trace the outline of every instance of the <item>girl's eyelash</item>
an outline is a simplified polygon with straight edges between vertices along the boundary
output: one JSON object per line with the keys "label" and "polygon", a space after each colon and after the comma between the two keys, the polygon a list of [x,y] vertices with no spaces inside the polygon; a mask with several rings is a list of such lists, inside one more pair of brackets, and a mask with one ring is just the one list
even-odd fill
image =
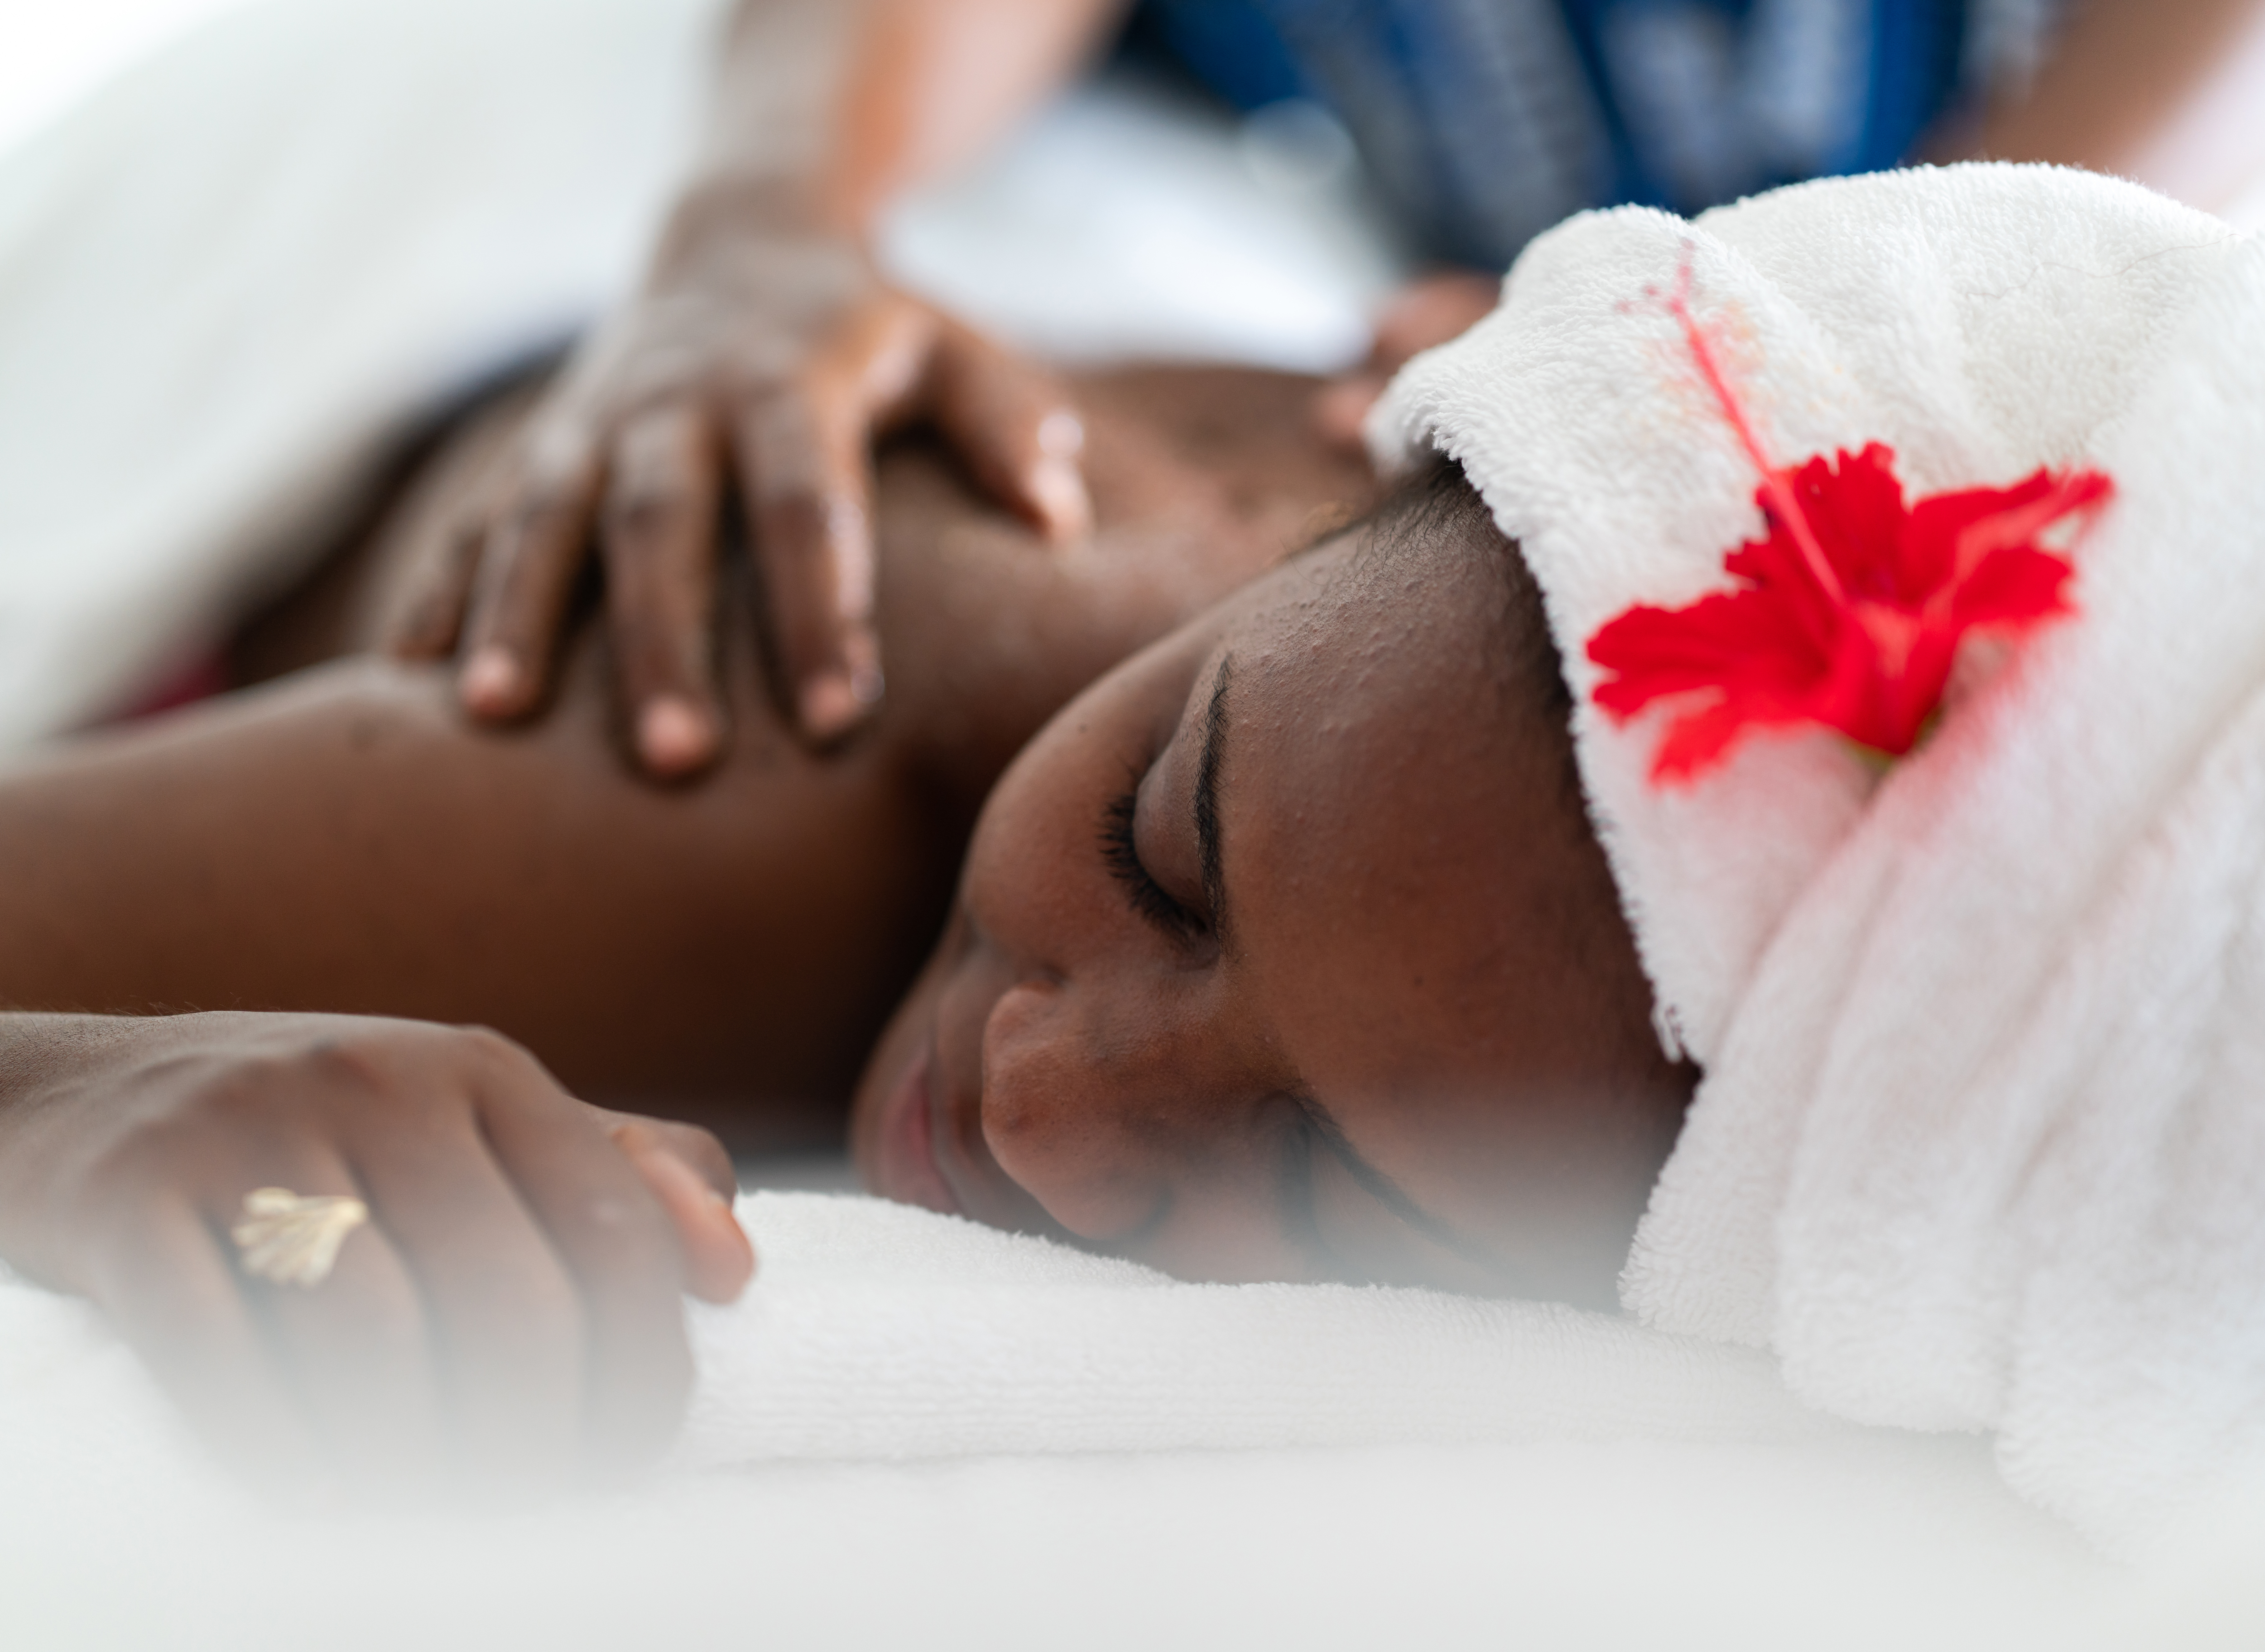
{"label": "girl's eyelash", "polygon": [[1125,891],[1129,903],[1142,920],[1176,941],[1191,941],[1205,934],[1206,925],[1155,882],[1139,858],[1133,837],[1138,794],[1129,790],[1110,802],[1103,811],[1100,838],[1104,863]]}
{"label": "girl's eyelash", "polygon": [[1300,1248],[1305,1252],[1321,1277],[1345,1283],[1366,1283],[1366,1276],[1349,1266],[1322,1236],[1316,1211],[1313,1160],[1322,1138],[1302,1106],[1286,1137],[1279,1195],[1284,1226]]}

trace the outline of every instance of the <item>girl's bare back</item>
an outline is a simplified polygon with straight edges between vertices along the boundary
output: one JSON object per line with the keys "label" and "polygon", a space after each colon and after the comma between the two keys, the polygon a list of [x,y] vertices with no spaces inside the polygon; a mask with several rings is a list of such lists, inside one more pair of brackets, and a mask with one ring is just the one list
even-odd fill
{"label": "girl's bare back", "polygon": [[1362,501],[1366,469],[1311,438],[1307,381],[1226,369],[1149,369],[1090,378],[1082,387],[1100,528],[1085,544],[1050,552],[917,440],[880,462],[881,633],[891,682],[880,717],[841,749],[813,753],[792,735],[761,666],[753,595],[742,588],[717,640],[734,729],[727,758],[701,783],[665,790],[632,777],[622,759],[606,638],[594,622],[579,628],[552,714],[517,732],[477,731],[460,717],[441,670],[387,662],[370,647],[444,520],[518,411],[507,404],[471,418],[411,483],[382,527],[249,637],[245,659],[319,662],[176,715],[58,745],[0,774],[0,858],[43,871],[0,889],[0,1000],[23,1009],[318,1008],[486,1023],[526,1044],[579,1094],[707,1121],[745,1148],[838,1141],[846,1095],[878,1030],[936,935],[976,810],[1005,762],[1078,688]]}

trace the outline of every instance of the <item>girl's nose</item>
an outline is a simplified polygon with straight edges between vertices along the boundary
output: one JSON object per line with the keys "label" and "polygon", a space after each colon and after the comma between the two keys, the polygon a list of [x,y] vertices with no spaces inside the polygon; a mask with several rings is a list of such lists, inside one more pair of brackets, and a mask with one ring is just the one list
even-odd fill
{"label": "girl's nose", "polygon": [[1185,1140],[1198,1077],[1173,1055],[1174,1039],[1162,1030],[1109,1026],[1097,1006],[1100,996],[1054,979],[1036,979],[1013,985],[995,1003],[984,1030],[981,1118],[987,1143],[1001,1167],[1069,1231],[1095,1242],[1122,1245],[1159,1220],[1171,1200],[1171,1170],[1193,1145]]}

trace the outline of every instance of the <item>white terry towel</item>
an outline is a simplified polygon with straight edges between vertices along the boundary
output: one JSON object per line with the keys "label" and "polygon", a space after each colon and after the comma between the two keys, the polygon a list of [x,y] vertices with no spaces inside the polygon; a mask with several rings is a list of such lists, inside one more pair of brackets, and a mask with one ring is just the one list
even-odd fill
{"label": "white terry towel", "polygon": [[691,1310],[701,1380],[678,1457],[689,1466],[790,1459],[862,1460],[1075,1452],[1621,1439],[1810,1443],[1833,1431],[1788,1399],[1767,1364],[1750,1351],[1662,1335],[1621,1319],[1551,1304],[1481,1300],[1426,1291],[1292,1284],[1225,1285],[1181,1283],[1147,1268],[876,1199],[772,1193],[742,1200],[741,1217],[762,1255],[759,1279],[738,1305]]}
{"label": "white terry towel", "polygon": [[[700,1377],[674,1466],[692,1469],[788,1461],[860,1462],[1119,1452],[1591,1440],[1817,1446],[1856,1434],[1795,1403],[1762,1357],[1555,1305],[1482,1300],[1411,1289],[1183,1284],[1138,1265],[869,1197],[768,1192],[742,1197],[738,1210],[762,1258],[759,1277],[735,1305],[688,1309]],[[114,1477],[127,1496],[138,1473],[187,1474],[180,1427],[135,1362],[88,1306],[0,1276],[0,1479]]]}
{"label": "white terry towel", "polygon": [[[1622,1282],[1625,1302],[1653,1327],[1774,1348],[1795,1394],[1843,1416],[1924,1430],[1991,1430],[2012,1486],[2110,1543],[2139,1544],[2265,1437],[2265,250],[2252,237],[2123,183],[2048,169],[1973,165],[1803,185],[1685,222],[1638,209],[1584,216],[1536,243],[1509,275],[1501,308],[1468,337],[1411,365],[1371,427],[1387,456],[1433,445],[1460,461],[1540,580],[1576,698],[1578,760],[1670,1038],[1701,1063],[1706,1079],[1642,1226]],[[1594,706],[1587,640],[1632,603],[1673,607],[1727,586],[1722,553],[1760,532],[1756,472],[1663,300],[1687,266],[1691,295],[1773,465],[1884,441],[1910,496],[2013,483],[2043,465],[2104,470],[2116,493],[2071,549],[2076,609],[1994,665],[1970,651],[1934,737],[1884,775],[1824,731],[1752,734],[1722,768],[1678,790],[1650,783],[1657,713],[1618,726]]]}

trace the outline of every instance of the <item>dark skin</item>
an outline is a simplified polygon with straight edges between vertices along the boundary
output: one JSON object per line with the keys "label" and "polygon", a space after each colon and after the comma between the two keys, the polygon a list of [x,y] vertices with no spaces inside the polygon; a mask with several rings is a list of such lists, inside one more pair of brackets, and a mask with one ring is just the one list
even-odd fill
{"label": "dark skin", "polygon": [[[101,1304],[216,1445],[284,1489],[543,1482],[617,1472],[660,1449],[688,1392],[681,1293],[728,1300],[753,1265],[728,1206],[730,1166],[708,1132],[592,1104],[659,1097],[764,1143],[834,1140],[861,1059],[856,1145],[877,1191],[1147,1260],[1190,1277],[1387,1280],[1608,1302],[1618,1259],[1678,1127],[1693,1076],[1660,1056],[1646,986],[1570,774],[1562,688],[1530,585],[1475,502],[1400,524],[1396,556],[1356,525],[1207,608],[1198,596],[1278,563],[1366,485],[1285,417],[1311,386],[1256,375],[1150,374],[1094,382],[1085,394],[1114,430],[1093,469],[1102,528],[1084,551],[1049,560],[930,456],[908,451],[884,468],[883,545],[902,558],[900,658],[917,666],[861,745],[831,763],[804,754],[747,666],[734,679],[743,739],[704,786],[659,794],[621,774],[594,644],[543,728],[503,739],[460,723],[441,674],[347,659],[157,723],[66,745],[0,778],[0,845],[50,876],[9,891],[8,990],[28,1007],[229,1008],[186,1015],[0,1015],[0,1258]],[[311,1292],[244,1277],[227,1236],[246,1192],[261,1186],[362,1198],[374,1215]],[[379,624],[416,525],[404,520],[332,602],[313,600],[266,639]],[[411,511],[443,505],[490,438],[472,433]],[[949,907],[943,939],[909,994],[901,991]],[[1079,677],[1132,655],[1046,721]],[[951,870],[981,808],[955,900]]]}
{"label": "dark skin", "polygon": [[[939,926],[969,827],[995,775],[1052,711],[1102,670],[1301,542],[1317,520],[1350,512],[1370,487],[1360,468],[1316,449],[1291,416],[1307,384],[1256,374],[1128,373],[1082,387],[1109,443],[1094,465],[1102,530],[1064,556],[1030,555],[1030,530],[976,498],[923,444],[901,448],[885,462],[880,528],[899,692],[863,739],[824,759],[791,739],[744,640],[726,649],[735,744],[712,778],[675,791],[621,785],[603,634],[586,630],[550,717],[519,733],[484,735],[454,714],[439,673],[353,656],[179,717],[73,742],[14,766],[0,784],[0,858],[50,870],[0,891],[0,999],[21,1007],[142,1012],[157,1007],[310,1008],[483,1022],[528,1044],[578,1094],[711,1120],[743,1148],[827,1139],[866,1049]],[[492,430],[459,442],[331,613],[299,652],[348,648],[380,630],[404,584],[421,521],[476,482]],[[140,819],[167,820],[162,841],[143,842]]]}
{"label": "dark skin", "polygon": [[1263,579],[1121,666],[1064,710],[1017,759],[984,809],[947,935],[878,1049],[860,1092],[854,1140],[867,1183],[892,1197],[1129,1255],[1186,1277],[1384,1281],[1612,1305],[1620,1265],[1696,1079],[1664,1058],[1650,1026],[1651,997],[1572,774],[1562,692],[1530,584],[1506,593],[1516,556],[1470,500],[1403,531],[1404,549],[1380,556],[1372,529],[1353,529]]}
{"label": "dark skin", "polygon": [[[1107,445],[1092,467],[1098,531],[1063,557],[1031,555],[1030,528],[978,501],[959,473],[917,444],[884,461],[879,529],[899,692],[849,747],[820,760],[793,739],[747,647],[725,651],[735,742],[701,786],[657,791],[623,774],[603,637],[586,632],[571,657],[553,717],[509,736],[466,724],[444,672],[350,655],[173,716],[32,753],[0,775],[0,855],[38,871],[0,893],[0,1258],[27,1276],[96,1299],[227,1456],[295,1495],[338,1485],[535,1484],[619,1472],[666,1444],[689,1385],[680,1295],[730,1299],[753,1267],[728,1205],[732,1167],[713,1134],[595,1106],[598,1100],[706,1119],[742,1148],[837,1143],[857,1067],[943,916],[968,828],[998,772],[1051,712],[1091,677],[1344,515],[1369,483],[1303,436],[1304,382],[1252,375],[1148,373],[1082,387]],[[381,539],[256,639],[269,662],[329,652],[377,632],[414,578],[420,521],[476,485],[514,412],[454,442]],[[361,1197],[374,1215],[313,1292],[245,1278],[227,1236],[246,1192],[265,1186]]]}

